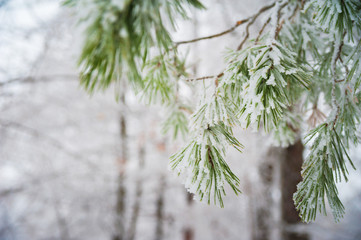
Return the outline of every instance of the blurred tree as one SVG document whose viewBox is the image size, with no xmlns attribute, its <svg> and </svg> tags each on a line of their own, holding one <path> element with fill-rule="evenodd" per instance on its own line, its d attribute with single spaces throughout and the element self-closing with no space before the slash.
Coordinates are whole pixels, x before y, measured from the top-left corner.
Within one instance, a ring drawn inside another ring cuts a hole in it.
<svg viewBox="0 0 361 240">
<path fill-rule="evenodd" d="M 353 166 L 347 150 L 359 142 L 358 130 L 361 114 L 360 107 L 361 57 L 361 2 L 356 0 L 277 0 L 263 7 L 254 15 L 238 21 L 230 28 L 218 34 L 177 42 L 172 41 L 167 25 L 174 29 L 177 16 L 187 17 L 186 7 L 191 6 L 202 10 L 203 6 L 199 0 L 111 1 L 66 0 L 65 4 L 74 7 L 86 26 L 85 39 L 79 62 L 82 85 L 90 92 L 107 88 L 114 83 L 121 94 L 125 80 L 146 103 L 160 103 L 170 113 L 164 124 L 164 132 L 171 132 L 174 137 L 188 137 L 185 147 L 171 157 L 171 168 L 183 178 L 186 188 L 202 201 L 213 202 L 222 207 L 226 182 L 237 195 L 240 181 L 226 163 L 226 148 L 229 144 L 240 151 L 243 147 L 233 134 L 233 130 L 237 125 L 245 128 L 262 129 L 271 134 L 276 145 L 287 147 L 296 143 L 300 135 L 307 134 L 306 146 L 309 153 L 303 165 L 303 180 L 299 184 L 293 198 L 300 215 L 305 222 L 315 220 L 317 212 L 326 213 L 325 199 L 327 199 L 336 222 L 344 215 L 344 207 L 339 198 L 336 184 L 343 178 L 347 181 L 348 172 L 346 162 Z M 178 48 L 179 46 L 222 36 L 236 30 L 245 24 L 245 35 L 236 50 L 230 50 L 226 57 L 227 66 L 219 74 L 200 77 L 191 76 L 186 68 L 186 62 Z M 262 14 L 267 14 L 262 26 L 253 37 L 250 28 Z M 187 89 L 198 87 L 204 93 L 198 104 L 194 96 L 186 96 Z M 285 152 L 293 153 L 292 146 Z M 299 156 L 303 150 L 297 150 Z M 272 176 L 265 175 L 265 180 Z"/>
</svg>

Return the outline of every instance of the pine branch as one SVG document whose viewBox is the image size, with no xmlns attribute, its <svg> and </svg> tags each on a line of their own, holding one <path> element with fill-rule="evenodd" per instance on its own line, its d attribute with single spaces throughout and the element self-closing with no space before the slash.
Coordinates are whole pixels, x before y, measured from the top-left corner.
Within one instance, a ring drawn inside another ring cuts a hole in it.
<svg viewBox="0 0 361 240">
<path fill-rule="evenodd" d="M 243 147 L 234 136 L 232 131 L 235 126 L 262 128 L 271 132 L 279 145 L 286 146 L 294 141 L 303 122 L 302 114 L 292 110 L 296 104 L 315 107 L 308 121 L 313 126 L 327 118 L 317 107 L 320 93 L 324 94 L 325 102 L 334 109 L 328 119 L 309 133 L 310 154 L 305 161 L 302 173 L 304 178 L 294 196 L 295 203 L 304 221 L 314 220 L 318 211 L 325 213 L 325 197 L 327 197 L 337 222 L 343 215 L 344 207 L 339 199 L 336 184 L 342 177 L 347 180 L 346 159 L 352 164 L 347 152 L 351 144 L 357 144 L 360 139 L 356 132 L 361 123 L 360 89 L 361 81 L 361 40 L 355 48 L 353 41 L 361 35 L 361 2 L 356 0 L 328 0 L 292 1 L 280 0 L 263 7 L 255 14 L 236 23 L 222 32 L 185 41 L 173 42 L 163 23 L 162 16 L 166 17 L 174 27 L 174 15 L 187 16 L 182 5 L 188 4 L 201 8 L 197 0 L 156 1 L 130 1 L 125 8 L 95 0 L 98 16 L 92 16 L 80 62 L 82 70 L 81 77 L 83 85 L 91 92 L 96 88 L 107 88 L 110 83 L 122 81 L 122 69 L 130 75 L 128 79 L 149 103 L 159 102 L 168 109 L 169 115 L 163 125 L 164 132 L 171 132 L 174 137 L 189 134 L 188 144 L 171 158 L 171 167 L 184 178 L 185 187 L 202 200 L 223 206 L 224 184 L 228 183 L 236 194 L 240 193 L 239 180 L 226 163 L 226 146 L 230 145 L 240 151 Z M 185 70 L 186 62 L 178 57 L 177 46 L 220 37 L 237 30 L 241 25 L 245 25 L 245 33 L 237 49 L 228 55 L 226 69 L 219 74 L 190 78 Z M 196 110 L 181 101 L 179 88 L 181 78 L 186 82 L 214 80 L 215 92 L 203 99 Z M 253 44 L 246 45 L 250 37 L 250 30 L 261 14 L 270 9 L 274 10 L 262 25 Z M 150 61 L 148 54 L 153 48 L 159 51 L 160 55 Z M 270 34 L 265 34 L 268 24 L 272 26 Z M 188 113 L 192 113 L 188 133 Z M 66 0 L 70 4 L 76 5 L 77 0 Z M 334 36 L 332 44 L 329 36 Z"/>
<path fill-rule="evenodd" d="M 340 107 L 337 101 L 336 94 L 336 85 L 338 82 L 337 78 L 336 69 L 337 62 L 340 58 L 342 50 L 343 44 L 344 46 L 344 41 L 343 39 L 346 33 L 345 31 L 343 35 L 343 36 L 336 40 L 334 44 L 334 50 L 331 62 L 331 73 L 333 80 L 331 96 L 332 94 L 332 100 L 333 104 L 336 109 L 334 110 L 335 112 L 335 116 L 333 120 L 333 127 L 334 127 L 337 121 L 339 115 Z"/>
<path fill-rule="evenodd" d="M 224 31 L 213 35 L 197 38 L 185 41 L 183 41 L 175 42 L 176 47 L 180 45 L 185 44 L 193 43 L 199 41 L 215 38 L 220 37 L 227 34 L 232 32 L 237 28 L 242 25 L 248 22 L 247 26 L 246 27 L 246 35 L 248 39 L 249 32 L 249 28 L 262 13 L 265 12 L 275 6 L 275 3 L 272 3 L 272 4 L 265 6 L 258 11 L 257 13 L 250 17 L 246 18 L 242 20 L 237 21 L 235 25 L 228 29 Z"/>
<path fill-rule="evenodd" d="M 216 79 L 221 77 L 225 74 L 222 72 L 217 75 L 213 75 L 201 77 L 195 78 L 186 79 L 185 81 L 190 82 L 197 81 L 201 81 L 209 79 Z"/>
</svg>

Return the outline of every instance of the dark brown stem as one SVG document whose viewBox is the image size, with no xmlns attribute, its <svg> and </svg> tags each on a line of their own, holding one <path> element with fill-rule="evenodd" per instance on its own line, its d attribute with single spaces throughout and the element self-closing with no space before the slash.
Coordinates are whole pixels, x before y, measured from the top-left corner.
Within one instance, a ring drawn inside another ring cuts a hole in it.
<svg viewBox="0 0 361 240">
<path fill-rule="evenodd" d="M 218 79 L 224 75 L 224 72 L 219 73 L 221 74 L 216 75 L 204 76 L 205 77 L 193 78 L 187 79 L 185 80 L 189 82 L 196 81 L 200 81 L 208 79 L 212 79 L 214 78 Z"/>
<path fill-rule="evenodd" d="M 268 18 L 268 19 L 264 24 L 259 32 L 257 37 L 255 41 L 255 44 L 257 44 L 259 40 L 259 39 L 261 36 L 263 32 L 266 27 L 270 22 L 271 18 Z"/>
<path fill-rule="evenodd" d="M 203 80 L 215 78 L 215 76 L 211 75 L 213 76 L 207 76 L 196 78 L 192 78 L 185 80 L 189 82 L 196 81 L 202 81 Z"/>
<path fill-rule="evenodd" d="M 247 40 L 248 39 L 250 34 L 249 33 L 249 28 L 256 20 L 262 13 L 275 6 L 275 3 L 268 5 L 260 9 L 256 14 L 251 17 L 249 22 L 246 27 L 246 34 L 244 38 L 240 44 L 237 48 L 237 50 L 241 50 L 244 44 Z"/>
<path fill-rule="evenodd" d="M 232 27 L 224 31 L 213 35 L 197 38 L 190 40 L 175 42 L 176 46 L 180 46 L 179 45 L 192 43 L 203 40 L 215 38 L 219 37 L 234 31 L 236 28 L 249 21 L 250 18 L 248 18 L 246 19 L 235 22 L 237 23 Z"/>
<path fill-rule="evenodd" d="M 15 78 L 13 78 L 3 82 L 0 82 L 0 87 L 7 85 L 18 83 L 24 84 L 31 83 L 45 82 L 62 81 L 72 81 L 77 80 L 80 78 L 79 77 L 75 75 L 61 74 L 56 74 L 52 75 L 48 75 L 34 76 L 36 77 L 30 76 Z"/>
<path fill-rule="evenodd" d="M 274 39 L 276 40 L 277 39 L 280 32 L 283 26 L 284 22 L 284 21 L 283 19 L 280 23 L 282 13 L 282 9 L 288 5 L 288 2 L 285 3 L 279 7 L 277 14 L 277 25 L 275 31 Z"/>
<path fill-rule="evenodd" d="M 331 92 L 333 105 L 336 107 L 336 113 L 335 117 L 333 121 L 333 129 L 335 126 L 338 118 L 340 107 L 337 101 L 336 96 L 336 85 L 339 81 L 337 79 L 336 68 L 337 62 L 340 58 L 341 60 L 342 47 L 343 49 L 344 42 L 343 40 L 346 33 L 345 31 L 342 37 L 342 38 L 338 44 L 335 43 L 334 49 L 334 53 L 333 58 L 331 64 L 331 71 L 333 79 L 332 90 Z"/>
<path fill-rule="evenodd" d="M 294 19 L 300 9 L 299 5 L 295 5 L 297 6 L 294 8 L 294 10 L 292 14 L 288 19 L 290 21 Z"/>
<path fill-rule="evenodd" d="M 266 11 L 273 7 L 274 7 L 275 3 L 272 3 L 272 4 L 265 6 L 259 10 L 256 14 L 252 16 L 236 22 L 236 24 L 230 28 L 224 31 L 213 35 L 202 37 L 184 41 L 175 42 L 175 45 L 176 47 L 180 45 L 185 44 L 193 43 L 198 41 L 210 39 L 219 37 L 234 31 L 237 28 L 245 23 L 249 22 L 248 23 L 246 29 L 246 31 L 248 34 L 249 37 L 249 28 L 261 14 Z"/>
</svg>

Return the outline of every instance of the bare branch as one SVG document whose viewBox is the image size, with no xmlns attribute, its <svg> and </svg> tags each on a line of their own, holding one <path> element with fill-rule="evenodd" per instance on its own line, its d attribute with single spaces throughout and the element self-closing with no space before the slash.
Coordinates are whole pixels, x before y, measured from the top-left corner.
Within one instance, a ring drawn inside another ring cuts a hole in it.
<svg viewBox="0 0 361 240">
<path fill-rule="evenodd" d="M 280 23 L 282 13 L 282 9 L 287 6 L 289 2 L 284 3 L 283 5 L 279 6 L 279 8 L 277 14 L 277 24 L 275 29 L 274 38 L 275 39 L 277 39 L 280 32 L 283 26 L 284 22 L 284 21 L 283 19 Z"/>
<path fill-rule="evenodd" d="M 189 82 L 196 81 L 201 81 L 203 80 L 216 78 L 217 79 L 223 76 L 224 74 L 223 70 L 222 72 L 217 75 L 213 75 L 201 77 L 195 78 L 186 79 L 185 81 Z"/>
<path fill-rule="evenodd" d="M 30 76 L 24 77 L 13 78 L 7 81 L 1 82 L 0 83 L 0 87 L 11 84 L 20 83 L 24 83 L 28 84 L 42 82 L 50 82 L 62 80 L 63 81 L 71 81 L 79 79 L 80 78 L 76 75 L 66 74 L 59 74 L 57 75 L 45 75 L 34 77 Z"/>
<path fill-rule="evenodd" d="M 271 18 L 268 18 L 266 22 L 264 24 L 259 32 L 257 37 L 255 41 L 255 44 L 257 44 L 259 40 L 259 39 L 261 36 L 265 28 L 270 22 Z"/>
<path fill-rule="evenodd" d="M 244 38 L 240 44 L 237 48 L 237 50 L 243 49 L 242 48 L 244 44 L 247 40 L 249 37 L 249 29 L 252 24 L 254 24 L 254 23 L 259 16 L 264 12 L 275 6 L 275 3 L 274 3 L 270 5 L 268 5 L 260 9 L 259 12 L 254 15 L 250 18 L 252 20 L 247 24 L 246 29 L 246 34 Z"/>
<path fill-rule="evenodd" d="M 40 137 L 47 141 L 46 142 L 50 144 L 59 150 L 70 156 L 75 158 L 75 159 L 79 160 L 88 166 L 93 169 L 97 169 L 98 167 L 97 165 L 91 162 L 87 159 L 85 158 L 81 155 L 70 150 L 60 141 L 35 129 L 21 124 L 13 121 L 9 121 L 1 119 L 0 120 L 0 126 L 7 128 L 13 128 L 26 133 L 30 135 L 36 137 Z"/>
<path fill-rule="evenodd" d="M 266 6 L 260 9 L 256 14 L 252 16 L 236 22 L 236 24 L 230 28 L 224 31 L 223 32 L 208 36 L 197 38 L 191 40 L 175 42 L 175 45 L 178 46 L 183 44 L 187 44 L 192 43 L 203 40 L 215 38 L 219 37 L 234 31 L 237 28 L 245 23 L 249 22 L 251 23 L 247 24 L 247 28 L 246 30 L 248 33 L 249 29 L 248 31 L 249 26 L 253 24 L 260 14 L 268 10 L 274 6 L 276 4 L 274 3 L 271 4 Z"/>
<path fill-rule="evenodd" d="M 332 96 L 332 101 L 335 108 L 336 106 L 336 113 L 335 117 L 333 121 L 333 129 L 338 119 L 338 118 L 340 107 L 337 101 L 336 96 L 336 84 L 339 82 L 337 78 L 336 70 L 336 66 L 337 62 L 340 58 L 344 42 L 343 40 L 346 33 L 345 31 L 344 33 L 340 40 L 336 40 L 334 44 L 334 51 L 331 64 L 331 71 L 333 79 L 332 90 L 331 94 Z"/>
</svg>

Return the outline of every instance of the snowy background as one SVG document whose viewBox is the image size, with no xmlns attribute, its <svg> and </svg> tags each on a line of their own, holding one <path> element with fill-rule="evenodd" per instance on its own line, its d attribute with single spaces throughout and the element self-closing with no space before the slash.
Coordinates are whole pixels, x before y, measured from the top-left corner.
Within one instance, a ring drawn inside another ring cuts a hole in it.
<svg viewBox="0 0 361 240">
<path fill-rule="evenodd" d="M 128 239 L 153 239 L 215 240 L 252 239 L 255 230 L 253 205 L 262 204 L 263 198 L 256 195 L 263 191 L 257 167 L 268 157 L 269 142 L 266 137 L 247 131 L 239 131 L 239 139 L 245 146 L 245 153 L 230 152 L 227 160 L 241 181 L 242 196 L 236 197 L 230 191 L 225 200 L 225 209 L 192 201 L 178 178 L 168 171 L 168 159 L 181 145 L 160 134 L 160 125 L 165 113 L 158 107 L 151 107 L 138 103 L 137 98 L 130 91 L 126 96 L 128 107 L 121 106 L 115 100 L 112 89 L 89 96 L 78 84 L 76 62 L 81 46 L 81 35 L 70 10 L 60 6 L 59 0 L 0 0 L 0 240 L 88 239 L 93 240 L 111 239 L 115 231 L 115 215 L 119 172 L 122 168 L 120 126 L 120 110 L 127 112 L 129 158 L 125 169 L 126 205 L 125 225 Z M 352 151 L 353 159 L 358 167 L 356 171 L 350 171 L 350 182 L 340 185 L 340 195 L 346 207 L 346 216 L 339 224 L 334 223 L 331 214 L 327 217 L 319 217 L 316 223 L 298 226 L 297 231 L 309 233 L 312 240 L 332 239 L 343 240 L 361 239 L 361 151 L 356 149 Z M 174 40 L 184 40 L 222 31 L 241 19 L 257 11 L 266 1 L 206 0 L 207 11 L 190 12 L 194 20 L 180 23 L 178 31 L 174 35 Z M 185 47 L 184 51 L 189 50 L 189 66 L 199 76 L 217 74 L 223 69 L 223 58 L 226 48 L 236 48 L 244 32 L 242 28 L 227 36 Z M 269 207 L 273 215 L 267 223 L 271 228 L 269 239 L 280 239 L 280 232 L 283 225 L 279 212 L 280 189 L 277 178 L 271 186 Z"/>
</svg>

